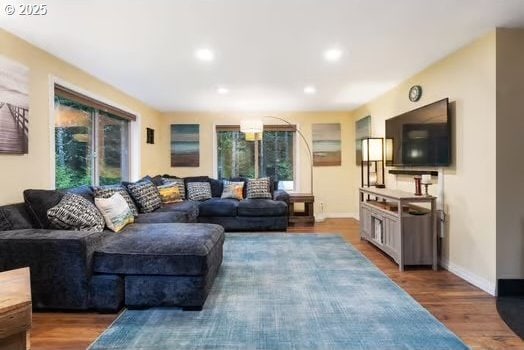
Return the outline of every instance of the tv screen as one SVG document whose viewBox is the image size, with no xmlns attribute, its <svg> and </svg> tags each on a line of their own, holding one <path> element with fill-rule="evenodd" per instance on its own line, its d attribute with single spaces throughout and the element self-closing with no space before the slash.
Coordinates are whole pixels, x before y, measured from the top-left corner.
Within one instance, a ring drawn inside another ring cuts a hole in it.
<svg viewBox="0 0 524 350">
<path fill-rule="evenodd" d="M 390 119 L 386 120 L 386 165 L 391 166 L 449 166 L 451 162 L 451 140 L 450 123 L 448 109 L 448 98 L 436 102 L 405 113 Z"/>
</svg>

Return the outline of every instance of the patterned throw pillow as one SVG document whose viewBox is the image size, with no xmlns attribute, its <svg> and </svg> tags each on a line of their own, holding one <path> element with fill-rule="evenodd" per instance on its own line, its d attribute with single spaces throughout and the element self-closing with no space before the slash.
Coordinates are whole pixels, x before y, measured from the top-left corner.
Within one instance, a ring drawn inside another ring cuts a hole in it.
<svg viewBox="0 0 524 350">
<path fill-rule="evenodd" d="M 180 202 L 182 201 L 181 194 L 179 188 L 176 183 L 172 183 L 170 184 L 162 185 L 157 187 L 163 204 L 167 204 Z"/>
<path fill-rule="evenodd" d="M 224 186 L 221 198 L 231 198 L 241 200 L 243 199 L 243 194 L 244 182 L 229 182 L 231 181 L 224 180 Z"/>
<path fill-rule="evenodd" d="M 134 183 L 128 184 L 127 187 L 130 194 L 137 204 L 140 212 L 143 213 L 148 213 L 153 211 L 161 207 L 161 200 L 160 195 L 156 186 L 149 180 L 145 180 Z"/>
<path fill-rule="evenodd" d="M 201 201 L 206 200 L 212 198 L 211 187 L 209 182 L 190 182 L 187 184 L 188 188 L 188 199 L 190 200 L 197 201 Z"/>
<path fill-rule="evenodd" d="M 162 178 L 163 182 L 164 185 L 171 184 L 176 184 L 177 188 L 178 187 L 180 195 L 182 200 L 185 200 L 185 188 L 184 179 L 167 178 L 163 177 L 165 178 Z"/>
<path fill-rule="evenodd" d="M 133 215 L 136 216 L 138 215 L 138 210 L 135 204 L 126 189 L 121 185 L 110 185 L 106 186 L 94 187 L 94 198 L 108 198 L 112 197 L 116 193 L 120 193 L 128 205 Z"/>
<path fill-rule="evenodd" d="M 114 232 L 119 232 L 128 224 L 134 222 L 134 217 L 128 204 L 124 197 L 119 192 L 113 194 L 110 198 L 95 197 L 95 204 L 101 213 L 105 221 L 107 227 Z"/>
<path fill-rule="evenodd" d="M 247 198 L 252 199 L 260 198 L 267 199 L 271 199 L 272 197 L 270 191 L 270 180 L 267 176 L 266 178 L 252 179 L 248 180 L 247 187 Z"/>
<path fill-rule="evenodd" d="M 99 232 L 103 230 L 105 226 L 105 222 L 103 217 L 96 207 L 88 200 L 78 195 L 70 193 L 66 193 L 58 204 L 47 211 L 48 219 L 52 228 L 70 230 L 78 230 L 94 232 Z"/>
</svg>

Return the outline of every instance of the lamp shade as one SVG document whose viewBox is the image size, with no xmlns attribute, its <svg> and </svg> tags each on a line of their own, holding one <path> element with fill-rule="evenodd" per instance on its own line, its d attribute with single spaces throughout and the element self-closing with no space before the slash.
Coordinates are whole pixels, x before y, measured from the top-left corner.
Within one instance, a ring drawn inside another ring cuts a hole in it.
<svg viewBox="0 0 524 350">
<path fill-rule="evenodd" d="M 262 133 L 263 131 L 263 122 L 260 120 L 244 120 L 240 122 L 240 131 L 243 133 Z"/>
<path fill-rule="evenodd" d="M 262 133 L 257 133 L 247 132 L 249 133 L 245 133 L 245 140 L 248 141 L 258 141 L 262 140 Z"/>
<path fill-rule="evenodd" d="M 367 138 L 362 140 L 362 161 L 383 161 L 383 138 Z M 369 160 L 368 158 L 369 155 Z"/>
</svg>

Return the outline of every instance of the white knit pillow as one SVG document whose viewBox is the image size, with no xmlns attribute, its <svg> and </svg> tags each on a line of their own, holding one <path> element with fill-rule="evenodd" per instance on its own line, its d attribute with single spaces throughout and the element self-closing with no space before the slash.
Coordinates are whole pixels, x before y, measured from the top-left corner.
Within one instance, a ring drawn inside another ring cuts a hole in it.
<svg viewBox="0 0 524 350">
<path fill-rule="evenodd" d="M 114 232 L 119 232 L 128 224 L 134 222 L 134 216 L 128 204 L 124 198 L 120 193 L 115 193 L 109 198 L 100 198 L 102 197 L 95 198 L 95 205 L 101 213 L 104 218 L 107 227 Z"/>
</svg>

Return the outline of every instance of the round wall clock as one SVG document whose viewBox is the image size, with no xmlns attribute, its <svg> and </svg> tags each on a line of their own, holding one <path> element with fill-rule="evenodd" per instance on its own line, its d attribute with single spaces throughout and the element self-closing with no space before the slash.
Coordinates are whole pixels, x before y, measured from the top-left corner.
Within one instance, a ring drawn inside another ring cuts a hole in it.
<svg viewBox="0 0 524 350">
<path fill-rule="evenodd" d="M 422 89 L 420 85 L 415 85 L 411 87 L 409 91 L 409 100 L 413 102 L 414 102 L 418 101 L 421 97 L 422 93 Z"/>
</svg>

